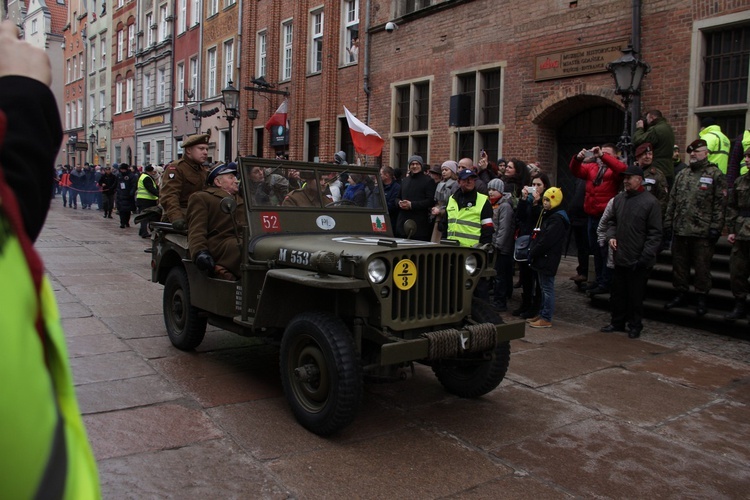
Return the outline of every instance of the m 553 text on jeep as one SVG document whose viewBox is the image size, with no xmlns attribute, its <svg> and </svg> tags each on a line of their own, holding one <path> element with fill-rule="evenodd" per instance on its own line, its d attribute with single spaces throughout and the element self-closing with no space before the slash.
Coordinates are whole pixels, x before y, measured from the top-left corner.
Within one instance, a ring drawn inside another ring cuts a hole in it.
<svg viewBox="0 0 750 500">
<path fill-rule="evenodd" d="M 237 228 L 237 244 L 242 247 L 241 278 L 236 282 L 212 278 L 199 271 L 191 260 L 186 233 L 173 230 L 170 224 L 153 223 L 152 280 L 164 284 L 163 313 L 169 338 L 174 346 L 187 351 L 201 344 L 208 323 L 244 336 L 261 337 L 280 345 L 280 372 L 285 395 L 298 422 L 314 433 L 327 436 L 353 422 L 363 393 L 363 379 L 396 380 L 404 376 L 413 361 L 429 365 L 446 390 L 461 397 L 478 397 L 496 388 L 505 376 L 510 356 L 509 341 L 524 336 L 524 322 L 505 324 L 489 305 L 472 297 L 480 277 L 492 275 L 487 253 L 477 248 L 465 248 L 448 241 L 437 244 L 394 237 L 376 168 L 243 158 L 238 166 L 248 225 Z M 333 202 L 326 184 L 344 173 L 356 180 L 365 195 Z M 293 184 L 301 179 L 307 183 L 309 207 L 285 206 L 274 184 Z M 264 170 L 263 182 L 252 182 L 250 174 L 256 169 Z M 227 213 L 237 209 L 231 197 L 221 204 Z"/>
</svg>

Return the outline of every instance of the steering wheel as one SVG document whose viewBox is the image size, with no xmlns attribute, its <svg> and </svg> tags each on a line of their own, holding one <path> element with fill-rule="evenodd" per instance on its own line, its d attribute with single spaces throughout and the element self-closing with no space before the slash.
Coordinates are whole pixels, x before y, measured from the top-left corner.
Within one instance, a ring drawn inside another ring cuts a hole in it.
<svg viewBox="0 0 750 500">
<path fill-rule="evenodd" d="M 340 200 L 329 203 L 325 205 L 325 208 L 340 206 L 344 205 L 351 206 L 358 206 L 351 200 L 342 199 Z"/>
</svg>

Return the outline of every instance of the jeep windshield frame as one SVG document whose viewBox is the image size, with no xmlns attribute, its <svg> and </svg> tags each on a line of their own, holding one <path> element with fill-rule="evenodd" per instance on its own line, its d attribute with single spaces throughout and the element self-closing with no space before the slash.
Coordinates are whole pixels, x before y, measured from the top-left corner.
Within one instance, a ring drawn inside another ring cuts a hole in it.
<svg viewBox="0 0 750 500">
<path fill-rule="evenodd" d="M 342 165 L 253 158 L 240 158 L 238 177 L 241 181 L 240 188 L 244 198 L 251 238 L 288 234 L 364 234 L 380 237 L 394 237 L 387 209 L 378 168 L 370 166 Z M 331 185 L 335 180 L 348 178 L 352 180 L 340 186 L 340 200 L 335 202 L 331 195 Z M 347 185 L 352 186 L 349 194 L 345 194 Z"/>
</svg>

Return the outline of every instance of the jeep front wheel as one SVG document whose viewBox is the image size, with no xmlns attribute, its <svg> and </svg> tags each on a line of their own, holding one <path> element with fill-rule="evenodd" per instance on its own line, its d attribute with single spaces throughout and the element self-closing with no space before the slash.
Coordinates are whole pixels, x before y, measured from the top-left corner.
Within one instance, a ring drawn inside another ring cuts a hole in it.
<svg viewBox="0 0 750 500">
<path fill-rule="evenodd" d="M 329 435 L 345 427 L 352 422 L 356 415 L 363 391 L 363 380 L 361 368 L 352 336 L 339 318 L 326 313 L 302 313 L 294 318 L 288 325 L 281 342 L 280 365 L 281 377 L 286 397 L 296 418 L 302 426 L 319 435 Z"/>
<path fill-rule="evenodd" d="M 432 368 L 438 380 L 449 393 L 466 398 L 473 398 L 481 396 L 493 390 L 502 382 L 509 366 L 510 354 L 510 345 L 508 341 L 499 343 L 490 353 L 477 353 L 453 360 L 441 360 L 434 363 Z M 472 318 L 479 323 L 487 323 L 500 324 L 504 322 L 488 303 L 474 299 L 472 306 Z"/>
<path fill-rule="evenodd" d="M 170 341 L 177 348 L 183 350 L 191 350 L 199 346 L 205 335 L 207 319 L 199 315 L 199 310 L 191 305 L 190 289 L 188 277 L 184 268 L 177 266 L 170 270 L 165 283 L 163 299 L 163 312 L 165 324 Z"/>
</svg>

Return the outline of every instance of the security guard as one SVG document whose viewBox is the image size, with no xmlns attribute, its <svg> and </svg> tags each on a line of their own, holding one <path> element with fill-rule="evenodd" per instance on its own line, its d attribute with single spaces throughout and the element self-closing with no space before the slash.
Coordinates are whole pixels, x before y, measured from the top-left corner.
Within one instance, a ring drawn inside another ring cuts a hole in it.
<svg viewBox="0 0 750 500">
<path fill-rule="evenodd" d="M 162 186 L 160 194 L 160 202 L 163 209 L 162 221 L 171 222 L 174 228 L 180 230 L 187 230 L 186 213 L 188 199 L 192 193 L 202 190 L 206 182 L 207 172 L 202 166 L 208 157 L 209 134 L 190 135 L 183 144 L 184 153 L 181 159 L 169 165 L 162 176 Z"/>
<path fill-rule="evenodd" d="M 139 176 L 137 184 L 136 197 L 136 205 L 139 213 L 141 213 L 147 208 L 156 206 L 158 204 L 159 190 L 156 181 L 156 173 L 155 168 L 151 165 L 147 165 L 144 169 L 145 175 Z M 144 219 L 140 225 L 139 234 L 142 238 L 146 238 L 150 237 L 147 226 L 148 221 Z"/>
<path fill-rule="evenodd" d="M 731 290 L 736 302 L 733 311 L 724 317 L 725 320 L 730 321 L 746 317 L 746 300 L 750 287 L 748 283 L 750 276 L 750 177 L 745 169 L 745 173 L 736 179 L 728 201 L 726 222 L 729 233 L 727 239 L 732 246 L 730 257 L 730 282 Z M 750 146 L 744 150 L 744 160 L 745 166 L 750 165 Z"/>
<path fill-rule="evenodd" d="M 493 217 L 493 210 L 488 196 L 480 193 L 476 189 L 475 182 L 478 175 L 471 169 L 466 168 L 458 171 L 458 177 L 459 189 L 449 198 L 446 206 L 447 228 L 447 238 L 458 241 L 461 246 L 470 247 L 484 245 L 491 245 L 494 231 Z M 489 300 L 489 292 L 487 280 L 483 277 L 478 284 L 475 295 L 484 300 Z"/>
<path fill-rule="evenodd" d="M 668 184 L 665 175 L 657 168 L 653 164 L 653 149 L 651 143 L 647 142 L 637 146 L 635 153 L 635 158 L 638 165 L 643 171 L 643 188 L 657 198 L 661 209 L 662 219 L 663 219 L 666 211 L 668 200 Z"/>
<path fill-rule="evenodd" d="M 670 195 L 664 222 L 665 232 L 672 231 L 674 238 L 672 246 L 673 268 L 673 285 L 678 294 L 664 306 L 667 310 L 682 305 L 686 302 L 689 285 L 690 266 L 695 270 L 694 287 L 698 295 L 696 313 L 701 316 L 707 313 L 706 297 L 711 287 L 711 272 L 710 267 L 715 245 L 723 230 L 727 192 L 726 178 L 716 165 L 708 161 L 708 148 L 705 140 L 697 139 L 688 146 L 687 151 L 690 155 L 690 166 L 678 174 Z"/>
</svg>

